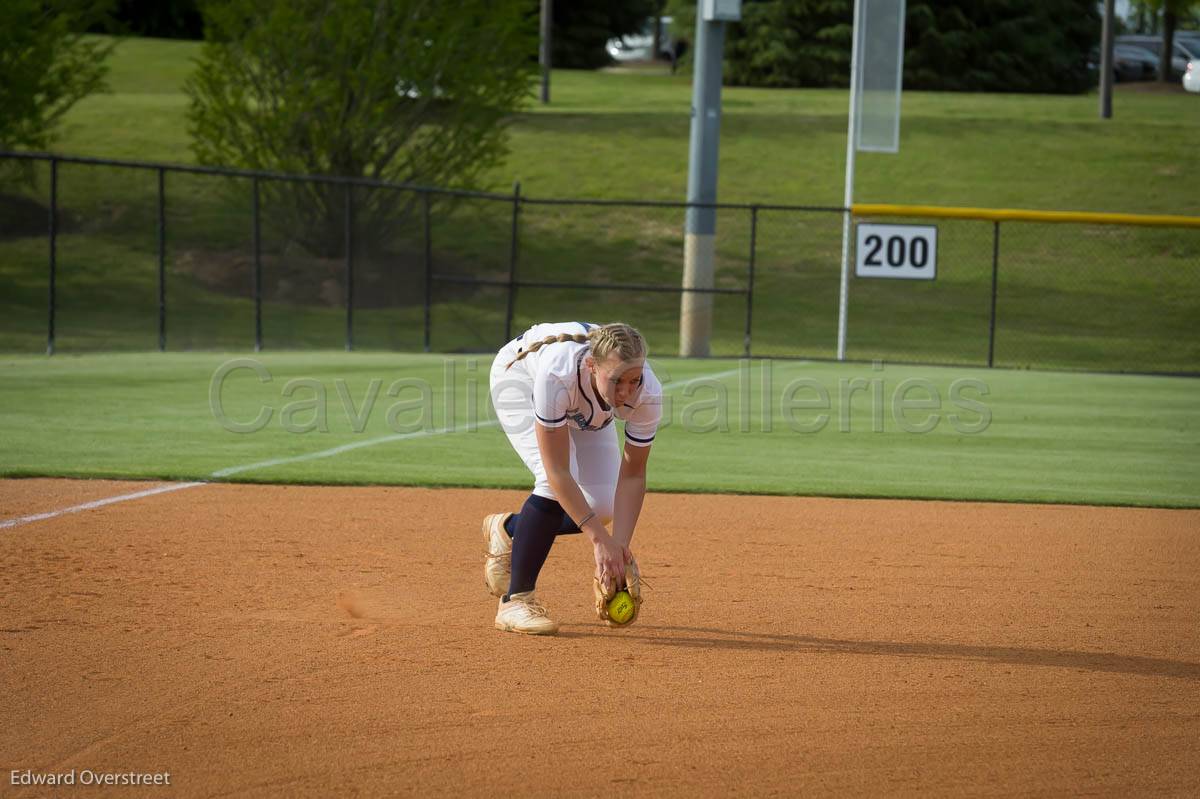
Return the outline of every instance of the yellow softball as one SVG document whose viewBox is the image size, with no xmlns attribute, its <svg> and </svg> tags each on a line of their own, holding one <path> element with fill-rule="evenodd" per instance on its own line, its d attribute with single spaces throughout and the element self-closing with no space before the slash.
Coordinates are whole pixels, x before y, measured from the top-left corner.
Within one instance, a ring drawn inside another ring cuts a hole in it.
<svg viewBox="0 0 1200 799">
<path fill-rule="evenodd" d="M 608 602 L 607 609 L 609 617 L 614 623 L 621 624 L 628 623 L 632 618 L 634 614 L 635 606 L 633 598 L 627 590 L 619 590 Z"/>
</svg>

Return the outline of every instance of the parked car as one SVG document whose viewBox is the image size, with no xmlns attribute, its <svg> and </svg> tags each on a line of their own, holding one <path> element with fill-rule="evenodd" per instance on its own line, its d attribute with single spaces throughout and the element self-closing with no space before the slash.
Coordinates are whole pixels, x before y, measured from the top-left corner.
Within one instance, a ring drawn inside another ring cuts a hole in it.
<svg viewBox="0 0 1200 799">
<path fill-rule="evenodd" d="M 1193 60 L 1200 59 L 1200 37 L 1193 37 L 1191 38 L 1185 38 L 1177 39 L 1176 43 L 1187 55 L 1189 61 Z"/>
<path fill-rule="evenodd" d="M 1156 53 L 1141 46 L 1129 44 L 1114 44 L 1114 65 L 1123 68 L 1137 77 L 1126 78 L 1132 80 L 1152 80 L 1158 75 L 1159 59 Z"/>
<path fill-rule="evenodd" d="M 612 59 L 619 62 L 647 61 L 656 58 L 671 60 L 675 54 L 675 43 L 671 30 L 672 17 L 661 17 L 661 23 L 658 54 L 654 54 L 654 30 L 655 18 L 651 17 L 646 19 L 641 29 L 636 33 L 609 39 L 606 45 L 606 51 Z"/>
<path fill-rule="evenodd" d="M 1193 41 L 1184 42 L 1181 38 L 1175 37 L 1171 62 L 1172 77 L 1179 77 L 1185 70 L 1188 62 L 1199 55 L 1191 51 L 1197 46 Z M 1157 61 L 1162 45 L 1162 40 L 1160 36 L 1150 35 L 1136 35 L 1130 34 L 1117 36 L 1115 42 L 1119 44 L 1139 46 L 1153 53 Z"/>
<path fill-rule="evenodd" d="M 1200 69 L 1200 38 L 1185 36 L 1176 40 L 1178 47 L 1187 53 L 1187 63 L 1184 65 L 1182 79 L 1185 89 L 1192 91 L 1200 90 L 1194 87 L 1200 82 L 1200 77 L 1195 72 Z M 1191 74 L 1190 81 L 1188 75 Z"/>
<path fill-rule="evenodd" d="M 1113 68 L 1114 80 L 1118 82 L 1152 80 L 1157 76 L 1158 58 L 1154 53 L 1138 45 L 1115 43 L 1113 53 Z M 1088 67 L 1092 73 L 1098 73 L 1100 57 L 1098 48 L 1094 48 L 1089 56 Z"/>
</svg>

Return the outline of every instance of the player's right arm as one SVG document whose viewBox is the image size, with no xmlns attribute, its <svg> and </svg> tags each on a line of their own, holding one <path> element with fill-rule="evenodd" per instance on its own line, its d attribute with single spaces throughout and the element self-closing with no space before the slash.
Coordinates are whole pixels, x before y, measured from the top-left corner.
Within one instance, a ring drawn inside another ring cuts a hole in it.
<svg viewBox="0 0 1200 799">
<path fill-rule="evenodd" d="M 625 575 L 625 565 L 632 557 L 628 549 L 617 542 L 610 536 L 599 518 L 594 515 L 582 490 L 570 472 L 570 439 L 567 425 L 548 427 L 538 422 L 536 426 L 537 441 L 548 481 L 559 503 L 572 519 L 579 520 L 591 516 L 580 528 L 593 545 L 596 564 L 597 578 L 606 574 L 616 577 Z"/>
</svg>

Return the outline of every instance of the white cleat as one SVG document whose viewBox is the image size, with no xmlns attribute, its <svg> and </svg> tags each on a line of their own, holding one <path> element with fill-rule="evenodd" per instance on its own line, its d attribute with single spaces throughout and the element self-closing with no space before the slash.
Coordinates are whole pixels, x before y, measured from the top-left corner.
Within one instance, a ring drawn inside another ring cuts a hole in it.
<svg viewBox="0 0 1200 799">
<path fill-rule="evenodd" d="M 502 597 L 508 590 L 511 572 L 511 560 L 512 540 L 504 530 L 504 523 L 512 513 L 489 514 L 483 521 L 482 528 L 485 544 L 485 581 L 491 594 L 496 597 Z"/>
<path fill-rule="evenodd" d="M 559 624 L 549 618 L 547 609 L 537 602 L 533 591 L 512 594 L 508 602 L 500 601 L 495 621 L 495 627 L 500 630 L 537 635 L 553 635 L 559 630 Z"/>
</svg>

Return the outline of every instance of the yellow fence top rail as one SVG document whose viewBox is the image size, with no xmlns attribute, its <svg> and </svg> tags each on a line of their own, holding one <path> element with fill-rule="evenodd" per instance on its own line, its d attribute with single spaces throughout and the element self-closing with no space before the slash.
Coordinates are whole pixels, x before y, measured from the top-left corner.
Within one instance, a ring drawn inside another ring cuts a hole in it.
<svg viewBox="0 0 1200 799">
<path fill-rule="evenodd" d="M 1200 217 L 1176 215 L 1145 215 L 1139 214 L 1003 209 L 855 203 L 850 207 L 854 216 L 914 217 L 1055 223 L 1070 223 L 1170 227 L 1200 228 Z"/>
</svg>

